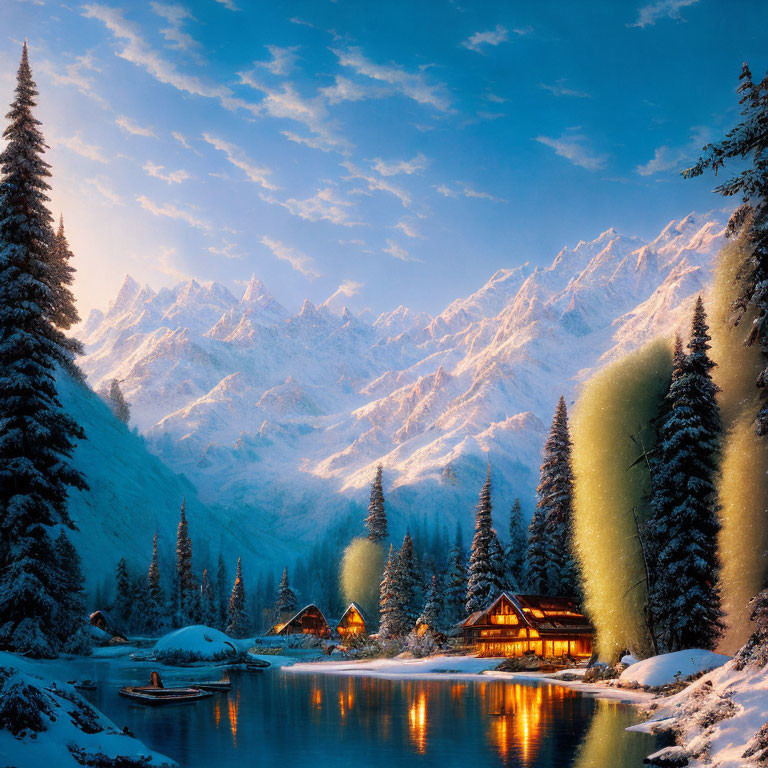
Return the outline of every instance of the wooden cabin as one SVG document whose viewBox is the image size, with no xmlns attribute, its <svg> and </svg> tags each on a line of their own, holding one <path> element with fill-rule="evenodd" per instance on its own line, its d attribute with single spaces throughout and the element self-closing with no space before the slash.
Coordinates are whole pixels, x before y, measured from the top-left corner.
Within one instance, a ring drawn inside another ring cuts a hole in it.
<svg viewBox="0 0 768 768">
<path fill-rule="evenodd" d="M 534 595 L 521 595 L 503 592 L 486 609 L 474 613 L 465 620 L 462 626 L 465 645 L 473 647 L 480 656 L 499 657 L 520 656 L 529 652 L 544 658 L 567 656 L 578 659 L 591 657 L 594 629 L 572 598 Z"/>
<path fill-rule="evenodd" d="M 352 602 L 347 608 L 337 625 L 337 631 L 342 640 L 349 636 L 362 635 L 366 634 L 366 622 L 362 610 L 356 603 Z"/>
<path fill-rule="evenodd" d="M 118 640 L 127 641 L 127 639 L 123 633 L 118 630 L 106 611 L 98 610 L 90 614 L 89 620 L 90 624 Z"/>
<path fill-rule="evenodd" d="M 323 638 L 330 638 L 330 628 L 328 623 L 321 611 L 314 604 L 310 604 L 299 611 L 292 617 L 286 621 L 275 626 L 273 629 L 276 635 L 311 634 Z"/>
</svg>

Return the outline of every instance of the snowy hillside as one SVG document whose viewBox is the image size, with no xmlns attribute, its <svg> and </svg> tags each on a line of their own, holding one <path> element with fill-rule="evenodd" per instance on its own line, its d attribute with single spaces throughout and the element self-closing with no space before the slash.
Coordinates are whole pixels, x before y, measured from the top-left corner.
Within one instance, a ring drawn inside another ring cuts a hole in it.
<svg viewBox="0 0 768 768">
<path fill-rule="evenodd" d="M 71 492 L 70 512 L 79 529 L 71 534 L 83 559 L 84 569 L 91 591 L 106 579 L 112 583 L 116 561 L 124 555 L 130 568 L 144 573 L 151 557 L 153 535 L 157 530 L 162 571 L 169 574 L 175 553 L 175 539 L 181 501 L 185 497 L 194 560 L 199 569 L 216 563 L 219 551 L 223 551 L 233 574 L 238 554 L 243 556 L 243 568 L 255 576 L 264 565 L 259 549 L 267 544 L 279 558 L 288 555 L 254 519 L 233 520 L 222 510 L 213 510 L 199 501 L 194 486 L 184 477 L 173 473 L 158 458 L 147 451 L 143 438 L 128 429 L 114 417 L 103 401 L 86 387 L 63 375 L 58 383 L 62 404 L 84 428 L 87 439 L 77 444 L 73 463 L 85 476 L 90 490 Z"/>
<path fill-rule="evenodd" d="M 530 514 L 543 441 L 559 394 L 570 403 L 580 382 L 595 368 L 657 334 L 687 324 L 692 297 L 707 287 L 711 259 L 721 244 L 724 217 L 692 215 L 671 223 L 651 243 L 609 231 L 557 254 L 549 267 L 532 269 L 527 265 L 500 270 L 476 293 L 453 302 L 435 318 L 400 307 L 371 323 L 345 310 L 339 313 L 306 301 L 295 315 L 282 307 L 259 281 L 253 280 L 240 300 L 219 284 L 205 285 L 192 281 L 156 293 L 128 278 L 105 313 L 93 312 L 81 335 L 88 351 L 81 365 L 95 389 L 118 377 L 151 450 L 194 482 L 203 503 L 229 507 L 233 521 L 257 520 L 283 538 L 301 536 L 310 541 L 321 527 L 354 504 L 364 503 L 376 463 L 385 465 L 385 488 L 396 532 L 401 532 L 410 516 L 438 517 L 450 527 L 460 518 L 467 529 L 488 456 L 492 463 L 498 526 L 504 531 L 507 509 L 517 494 Z"/>
</svg>

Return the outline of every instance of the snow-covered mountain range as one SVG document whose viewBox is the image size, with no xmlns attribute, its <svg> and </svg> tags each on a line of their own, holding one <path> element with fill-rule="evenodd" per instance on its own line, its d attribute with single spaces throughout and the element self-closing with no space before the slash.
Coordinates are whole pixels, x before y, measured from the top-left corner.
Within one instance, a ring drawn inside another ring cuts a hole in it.
<svg viewBox="0 0 768 768">
<path fill-rule="evenodd" d="M 253 279 L 240 299 L 219 283 L 205 285 L 193 280 L 156 292 L 128 277 L 106 312 L 93 311 L 81 333 L 87 352 L 80 364 L 97 391 L 116 377 L 132 405 L 135 423 L 146 437 L 149 448 L 194 483 L 203 503 L 227 509 L 231 519 L 249 519 L 287 541 L 311 540 L 342 513 L 365 506 L 368 487 L 379 461 L 385 466 L 385 490 L 395 532 L 400 534 L 410 520 L 436 517 L 452 529 L 458 519 L 469 532 L 473 506 L 490 457 L 498 524 L 503 530 L 508 507 L 518 494 L 530 514 L 544 439 L 559 394 L 571 402 L 581 381 L 599 365 L 655 336 L 687 325 L 693 297 L 708 287 L 711 259 L 722 243 L 725 215 L 710 214 L 673 221 L 650 243 L 608 230 L 592 241 L 559 251 L 549 267 L 532 269 L 527 265 L 497 271 L 480 290 L 452 303 L 436 317 L 399 307 L 370 323 L 345 309 L 340 313 L 306 301 L 295 315 L 279 304 L 260 281 Z"/>
</svg>

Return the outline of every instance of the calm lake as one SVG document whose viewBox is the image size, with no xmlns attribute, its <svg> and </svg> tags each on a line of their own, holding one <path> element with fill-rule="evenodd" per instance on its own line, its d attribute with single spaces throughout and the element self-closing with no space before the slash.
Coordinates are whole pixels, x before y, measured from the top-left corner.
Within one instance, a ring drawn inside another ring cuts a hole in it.
<svg viewBox="0 0 768 768">
<path fill-rule="evenodd" d="M 185 768 L 240 768 L 251 766 L 313 765 L 319 768 L 417 766 L 473 766 L 524 766 L 528 768 L 640 768 L 643 758 L 656 749 L 656 738 L 623 730 L 638 719 L 635 709 L 619 702 L 589 698 L 569 689 L 530 682 L 445 680 L 437 681 L 412 681 L 289 673 L 274 669 L 262 673 L 232 672 L 232 691 L 196 703 L 154 708 L 133 703 L 117 695 L 120 686 L 111 667 L 110 680 L 104 679 L 98 690 L 85 695 L 119 726 L 127 726 L 148 746 L 178 761 Z M 147 668 L 119 670 L 126 682 L 144 681 Z M 107 673 L 108 665 L 96 664 L 90 669 L 95 680 Z M 165 678 L 168 686 L 181 679 L 177 670 Z M 190 670 L 186 680 L 195 679 L 195 672 Z"/>
</svg>

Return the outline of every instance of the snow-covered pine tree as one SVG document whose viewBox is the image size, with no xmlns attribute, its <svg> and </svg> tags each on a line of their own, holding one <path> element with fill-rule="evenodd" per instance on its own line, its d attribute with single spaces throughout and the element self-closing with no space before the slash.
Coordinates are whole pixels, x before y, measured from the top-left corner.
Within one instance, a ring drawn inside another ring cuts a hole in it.
<svg viewBox="0 0 768 768">
<path fill-rule="evenodd" d="M 426 594 L 425 604 L 421 613 L 417 619 L 416 624 L 417 631 L 422 626 L 426 626 L 428 630 L 440 632 L 444 630 L 444 603 L 442 595 L 442 591 L 438 583 L 437 576 L 433 574 L 428 588 Z"/>
<path fill-rule="evenodd" d="M 112 607 L 112 613 L 114 621 L 117 622 L 119 629 L 129 630 L 131 615 L 131 586 L 125 558 L 124 557 L 119 560 L 116 568 L 115 577 L 115 596 Z"/>
<path fill-rule="evenodd" d="M 735 659 L 737 669 L 743 669 L 747 664 L 763 669 L 768 663 L 768 584 L 764 589 L 755 596 L 750 602 L 751 613 L 750 618 L 754 625 L 754 630 L 748 641 L 737 653 Z"/>
<path fill-rule="evenodd" d="M 537 505 L 534 511 L 532 519 L 528 529 L 528 538 L 525 563 L 526 583 L 526 591 L 532 594 L 547 594 L 550 581 L 550 573 L 548 533 L 546 527 L 546 520 L 543 510 Z"/>
<path fill-rule="evenodd" d="M 150 632 L 149 619 L 147 607 L 150 601 L 149 588 L 147 581 L 142 575 L 137 575 L 130 579 L 130 613 L 128 623 L 129 630 L 135 633 L 142 634 Z"/>
<path fill-rule="evenodd" d="M 491 598 L 495 587 L 495 580 L 490 559 L 490 549 L 494 534 L 492 527 L 491 481 L 489 461 L 486 479 L 481 491 L 476 510 L 475 531 L 471 547 L 468 574 L 468 581 L 465 605 L 466 613 L 470 614 L 483 608 Z"/>
<path fill-rule="evenodd" d="M 384 638 L 391 638 L 395 636 L 396 630 L 401 623 L 400 616 L 402 609 L 397 603 L 393 583 L 395 579 L 396 557 L 393 551 L 393 546 L 391 543 L 379 591 L 379 635 Z"/>
<path fill-rule="evenodd" d="M 657 452 L 653 464 L 655 474 L 648 527 L 652 544 L 650 590 L 649 597 L 658 647 L 665 652 L 694 648 L 713 649 L 723 630 L 722 614 L 718 587 L 719 561 L 717 551 L 719 524 L 715 481 L 722 428 L 716 398 L 716 388 L 710 373 L 714 365 L 708 355 L 708 328 L 703 304 L 699 296 L 695 307 L 687 356 L 678 348 L 675 355 L 675 369 L 667 397 L 668 413 L 658 428 Z"/>
<path fill-rule="evenodd" d="M 381 464 L 377 467 L 376 474 L 371 486 L 370 498 L 366 523 L 369 534 L 368 538 L 375 542 L 379 542 L 387 538 L 388 534 L 382 478 L 383 472 L 383 468 Z"/>
<path fill-rule="evenodd" d="M 282 573 L 277 592 L 276 607 L 278 615 L 293 614 L 297 611 L 298 607 L 296 594 L 289 584 L 287 565 Z"/>
<path fill-rule="evenodd" d="M 236 576 L 229 602 L 228 609 L 228 620 L 226 630 L 227 634 L 233 637 L 243 637 L 247 633 L 249 626 L 249 619 L 247 614 L 245 593 L 242 575 L 241 562 L 240 556 L 237 563 Z"/>
<path fill-rule="evenodd" d="M 60 329 L 67 330 L 81 321 L 75 305 L 75 300 L 70 287 L 73 283 L 75 270 L 70 262 L 73 256 L 64 230 L 63 215 L 60 215 L 59 225 L 51 246 L 49 253 L 51 272 L 51 289 L 53 293 L 53 305 L 52 322 Z M 74 362 L 75 356 L 83 353 L 83 346 L 79 339 L 65 336 L 63 340 L 65 349 L 69 352 L 70 361 L 66 366 L 69 372 L 79 380 L 83 379 L 83 374 Z"/>
<path fill-rule="evenodd" d="M 755 84 L 746 61 L 742 69 L 739 88 L 742 121 L 728 132 L 720 142 L 706 145 L 696 164 L 682 172 L 685 178 L 697 177 L 710 168 L 716 175 L 728 160 L 734 160 L 738 173 L 715 187 L 714 192 L 727 197 L 741 195 L 742 204 L 730 218 L 727 235 L 743 236 L 751 248 L 739 274 L 739 296 L 732 306 L 732 320 L 737 326 L 748 310 L 754 309 L 757 317 L 746 333 L 746 344 L 759 344 L 765 363 L 755 383 L 762 391 L 763 403 L 756 420 L 756 428 L 759 435 L 768 435 L 768 129 L 768 73 L 760 83 Z"/>
<path fill-rule="evenodd" d="M 417 587 L 418 581 L 418 567 L 411 534 L 407 532 L 404 537 L 402 545 L 397 555 L 396 568 L 395 590 L 404 612 L 404 619 L 406 624 L 403 628 L 403 633 L 407 633 L 413 626 L 420 612 L 419 599 Z"/>
<path fill-rule="evenodd" d="M 56 628 L 60 582 L 49 526 L 71 523 L 67 510 L 68 487 L 85 488 L 84 478 L 69 465 L 75 441 L 86 437 L 79 425 L 61 409 L 55 381 L 56 365 L 72 360 L 64 333 L 53 324 L 56 312 L 53 271 L 50 264 L 51 216 L 47 209 L 49 166 L 44 160 L 45 142 L 32 110 L 36 105 L 37 90 L 31 74 L 25 43 L 18 72 L 15 96 L 3 136 L 6 142 L 0 158 L 0 647 L 35 657 L 55 657 L 60 645 Z"/>
<path fill-rule="evenodd" d="M 547 534 L 547 558 L 549 562 L 548 573 L 544 594 L 574 596 L 580 592 L 578 570 L 572 540 L 572 514 L 573 480 L 570 458 L 571 448 L 566 404 L 562 395 L 558 403 L 544 450 L 544 456 L 540 471 L 540 480 L 537 489 L 537 507 L 544 518 Z"/>
<path fill-rule="evenodd" d="M 218 606 L 216 598 L 214 586 L 211 581 L 207 569 L 204 569 L 202 576 L 201 587 L 201 596 L 200 601 L 201 605 L 200 612 L 200 622 L 204 625 L 210 627 L 215 627 L 218 620 Z"/>
<path fill-rule="evenodd" d="M 162 588 L 159 567 L 157 537 L 155 532 L 153 539 L 153 546 L 152 557 L 149 568 L 147 578 L 148 596 L 146 614 L 146 622 L 148 631 L 152 634 L 158 634 L 162 629 L 165 623 L 164 616 L 165 595 Z"/>
<path fill-rule="evenodd" d="M 449 625 L 453 626 L 465 617 L 465 605 L 468 581 L 465 550 L 464 550 L 460 527 L 459 526 L 456 542 L 449 552 L 445 585 L 445 604 L 446 620 Z"/>
<path fill-rule="evenodd" d="M 87 625 L 84 594 L 84 581 L 81 558 L 63 529 L 55 541 L 55 550 L 57 565 L 62 581 L 60 593 L 58 598 L 59 610 L 57 623 L 59 638 L 64 652 L 82 655 L 90 654 L 92 645 L 90 635 L 87 630 Z"/>
<path fill-rule="evenodd" d="M 488 551 L 489 555 L 490 574 L 492 578 L 491 587 L 489 598 L 494 599 L 501 592 L 507 589 L 506 572 L 503 550 L 498 539 L 497 533 L 493 529 Z"/>
<path fill-rule="evenodd" d="M 185 500 L 183 498 L 180 513 L 180 519 L 177 530 L 176 555 L 176 572 L 175 585 L 177 592 L 177 608 L 178 614 L 175 618 L 176 626 L 180 627 L 191 623 L 193 611 L 193 594 L 195 587 L 195 582 L 192 567 L 192 552 L 191 541 L 188 535 L 188 525 L 185 510 Z"/>
<path fill-rule="evenodd" d="M 504 552 L 506 572 L 506 582 L 509 588 L 516 591 L 521 591 L 525 584 L 525 571 L 526 535 L 519 498 L 515 498 L 510 514 L 509 543 Z"/>
<path fill-rule="evenodd" d="M 107 398 L 109 406 L 116 418 L 124 424 L 128 425 L 130 418 L 130 405 L 125 399 L 117 379 L 112 379 Z"/>
<path fill-rule="evenodd" d="M 220 552 L 218 560 L 216 577 L 217 593 L 219 609 L 218 623 L 215 625 L 223 631 L 226 627 L 227 621 L 228 604 L 227 593 L 227 573 L 223 553 Z"/>
</svg>

